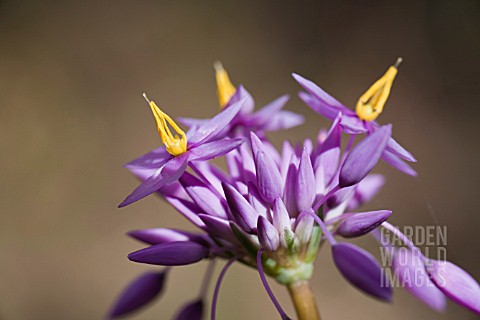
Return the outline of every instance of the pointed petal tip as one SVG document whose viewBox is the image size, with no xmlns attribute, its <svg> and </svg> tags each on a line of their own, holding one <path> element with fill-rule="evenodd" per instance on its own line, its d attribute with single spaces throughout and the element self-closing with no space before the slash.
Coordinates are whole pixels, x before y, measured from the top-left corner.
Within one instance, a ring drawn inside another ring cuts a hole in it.
<svg viewBox="0 0 480 320">
<path fill-rule="evenodd" d="M 168 273 L 169 267 L 159 272 L 147 272 L 134 279 L 124 290 L 116 301 L 106 318 L 109 319 L 115 319 L 135 311 L 141 308 L 150 302 L 162 293 L 164 286 L 166 274 Z"/>
<path fill-rule="evenodd" d="M 442 261 L 430 260 L 428 264 L 426 264 L 425 269 L 433 283 L 449 298 L 458 304 L 480 315 L 480 286 L 472 276 L 460 267 L 448 261 Z"/>
<path fill-rule="evenodd" d="M 122 208 L 127 206 L 135 202 L 136 201 L 132 201 L 132 199 L 129 199 L 129 197 L 125 198 L 117 207 L 118 208 Z"/>
<path fill-rule="evenodd" d="M 292 72 L 291 74 L 294 79 L 298 81 L 301 81 L 302 79 L 306 79 L 297 73 L 296 72 Z"/>
<path fill-rule="evenodd" d="M 259 240 L 262 246 L 266 249 L 270 251 L 275 251 L 278 249 L 280 242 L 279 234 L 275 228 L 267 219 L 262 216 L 259 216 L 257 222 L 257 231 Z"/>
<path fill-rule="evenodd" d="M 392 126 L 389 124 L 381 127 L 357 144 L 347 156 L 340 170 L 339 183 L 341 188 L 352 186 L 362 181 L 375 166 L 383 154 L 388 142 L 388 140 L 391 136 L 391 130 Z"/>
<path fill-rule="evenodd" d="M 203 318 L 204 304 L 203 299 L 197 299 L 182 306 L 175 317 L 174 320 L 200 320 Z"/>
<path fill-rule="evenodd" d="M 336 232 L 340 235 L 346 238 L 358 237 L 366 234 L 370 232 L 375 229 L 388 219 L 393 212 L 389 210 L 379 210 L 375 211 L 363 212 L 357 213 L 347 218 L 341 222 Z"/>
</svg>

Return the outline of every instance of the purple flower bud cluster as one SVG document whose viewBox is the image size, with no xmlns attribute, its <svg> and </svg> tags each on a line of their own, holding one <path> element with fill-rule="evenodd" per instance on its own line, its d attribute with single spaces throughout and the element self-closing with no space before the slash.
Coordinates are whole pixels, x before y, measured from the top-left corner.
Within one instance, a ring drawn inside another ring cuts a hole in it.
<svg viewBox="0 0 480 320">
<path fill-rule="evenodd" d="M 227 260 L 215 287 L 210 316 L 215 319 L 216 305 L 220 284 L 229 266 L 236 261 L 258 270 L 267 291 L 283 319 L 288 318 L 268 286 L 266 275 L 285 285 L 307 280 L 311 277 L 317 252 L 323 241 L 330 244 L 333 260 L 340 273 L 354 286 L 373 297 L 386 301 L 392 301 L 392 289 L 383 278 L 380 265 L 369 252 L 343 240 L 364 235 L 384 226 L 392 232 L 400 233 L 386 222 L 393 211 L 383 210 L 364 212 L 354 211 L 374 197 L 384 183 L 383 176 L 369 173 L 381 159 L 409 176 L 417 174 L 405 161 L 415 162 L 415 158 L 392 138 L 392 126 L 360 120 L 354 112 L 341 104 L 309 80 L 295 74 L 294 77 L 306 91 L 299 95 L 313 110 L 333 121 L 328 131 L 322 130 L 315 141 L 307 139 L 297 145 L 285 140 L 280 151 L 265 136 L 264 132 L 288 128 L 301 124 L 304 119 L 299 115 L 282 109 L 289 97 L 283 95 L 255 113 L 253 98 L 241 85 L 220 113 L 211 119 L 205 120 L 182 118 L 182 123 L 189 126 L 187 152 L 176 156 L 167 153 L 164 147 L 158 148 L 127 164 L 127 168 L 142 181 L 120 206 L 126 206 L 153 193 L 161 196 L 199 230 L 194 232 L 163 228 L 131 231 L 129 235 L 149 246 L 127 255 L 131 261 L 153 265 L 168 266 L 164 271 L 145 274 L 131 283 L 117 301 L 109 315 L 113 318 L 132 312 L 150 301 L 161 292 L 167 272 L 171 266 L 189 265 L 205 259 L 211 260 L 200 293 L 178 312 L 176 319 L 202 319 L 204 312 L 204 303 L 213 263 L 217 259 Z M 415 258 L 408 255 L 409 264 L 393 264 L 397 269 L 404 268 L 413 273 L 420 267 L 435 286 L 406 288 L 434 309 L 443 310 L 445 296 L 480 314 L 480 287 L 470 276 L 453 264 L 436 262 L 425 258 Z M 208 160 L 222 156 L 225 160 L 227 171 Z M 342 138 L 348 137 L 347 145 L 342 148 Z M 405 243 L 414 250 L 414 246 L 406 238 Z"/>
</svg>

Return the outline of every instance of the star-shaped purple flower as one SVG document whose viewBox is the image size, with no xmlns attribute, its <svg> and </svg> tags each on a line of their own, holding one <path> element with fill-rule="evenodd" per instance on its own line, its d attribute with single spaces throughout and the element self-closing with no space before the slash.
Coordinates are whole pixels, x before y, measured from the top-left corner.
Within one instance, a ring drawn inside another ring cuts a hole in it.
<svg viewBox="0 0 480 320">
<path fill-rule="evenodd" d="M 307 92 L 300 92 L 299 97 L 316 112 L 333 121 L 339 113 L 343 113 L 340 123 L 344 132 L 352 135 L 365 134 L 371 134 L 381 126 L 376 122 L 361 119 L 358 114 L 341 103 L 323 90 L 313 82 L 297 74 L 293 74 L 294 78 Z M 404 148 L 394 139 L 390 138 L 383 154 L 382 159 L 400 171 L 412 176 L 417 176 L 415 170 L 408 165 L 405 161 L 412 162 L 417 162 L 411 153 Z"/>
<path fill-rule="evenodd" d="M 218 157 L 223 156 L 243 143 L 244 139 L 238 138 L 234 139 L 226 138 L 222 139 L 218 136 L 229 124 L 242 107 L 246 100 L 241 100 L 224 109 L 214 117 L 199 126 L 194 126 L 185 134 L 186 144 L 185 151 L 175 156 L 168 151 L 168 146 L 163 146 L 152 151 L 126 164 L 125 167 L 135 173 L 133 174 L 148 176 L 118 207 L 124 207 L 145 197 L 155 192 L 164 186 L 172 183 L 178 180 L 185 171 L 188 163 L 192 161 L 209 160 Z"/>
<path fill-rule="evenodd" d="M 240 135 L 245 136 L 251 131 L 258 133 L 288 129 L 299 125 L 304 122 L 304 117 L 294 112 L 283 110 L 283 108 L 289 99 L 289 95 L 284 95 L 276 99 L 254 112 L 255 104 L 254 100 L 250 93 L 241 85 L 235 88 L 228 77 L 228 75 L 222 65 L 218 62 L 215 64 L 219 101 L 221 108 L 227 108 L 245 99 L 245 102 L 239 113 L 233 118 L 231 122 L 224 130 L 223 135 L 232 137 Z M 202 125 L 208 119 L 179 118 L 180 122 L 190 127 Z"/>
</svg>

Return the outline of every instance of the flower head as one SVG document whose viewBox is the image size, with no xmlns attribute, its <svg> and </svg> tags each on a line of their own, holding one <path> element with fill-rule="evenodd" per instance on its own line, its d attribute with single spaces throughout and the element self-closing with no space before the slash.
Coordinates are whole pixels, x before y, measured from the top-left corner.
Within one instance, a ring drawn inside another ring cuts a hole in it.
<svg viewBox="0 0 480 320">
<path fill-rule="evenodd" d="M 232 87 L 224 69 L 217 66 L 220 104 L 228 100 L 220 113 L 211 119 L 194 123 L 186 134 L 150 100 L 163 146 L 127 164 L 127 168 L 144 182 L 120 205 L 125 206 L 154 192 L 159 194 L 200 231 L 194 232 L 161 228 L 131 231 L 129 235 L 147 246 L 128 255 L 129 260 L 139 263 L 167 267 L 190 265 L 203 260 L 210 260 L 200 291 L 177 314 L 176 319 L 202 319 L 208 284 L 216 260 L 226 260 L 215 287 L 211 307 L 212 319 L 215 319 L 217 301 L 221 283 L 228 269 L 236 261 L 257 270 L 265 289 L 282 319 L 290 319 L 269 287 L 267 276 L 288 287 L 296 304 L 297 313 L 303 318 L 317 319 L 319 315 L 307 284 L 313 273 L 317 253 L 322 244 L 329 243 L 336 268 L 349 283 L 370 296 L 385 301 L 392 301 L 393 291 L 378 261 L 367 251 L 344 240 L 370 234 L 375 235 L 380 227 L 398 236 L 408 249 L 408 265 L 396 263 L 401 257 L 398 250 L 392 252 L 393 266 L 397 273 L 423 275 L 434 288 L 414 284 L 408 290 L 435 309 L 444 309 L 445 296 L 480 314 L 480 286 L 464 271 L 453 264 L 441 264 L 422 255 L 413 258 L 411 253 L 419 251 L 409 239 L 387 221 L 393 211 L 382 209 L 363 212 L 354 212 L 377 193 L 385 181 L 379 174 L 370 174 L 380 159 L 398 161 L 403 149 L 396 146 L 391 137 L 392 125 L 380 126 L 372 121 L 383 110 L 395 73 L 390 70 L 360 98 L 359 115 L 348 109 L 306 79 L 294 76 L 310 94 L 302 96 L 334 121 L 328 131 L 321 130 L 315 142 L 308 139 L 294 146 L 286 140 L 279 152 L 263 134 L 263 130 L 255 131 L 248 124 L 251 119 L 266 118 L 268 114 L 248 113 L 249 96 L 240 86 L 231 97 Z M 162 271 L 140 277 L 129 286 L 112 310 L 111 317 L 120 316 L 144 305 L 161 292 L 166 272 Z M 342 134 L 368 133 L 366 137 L 355 145 L 352 139 L 342 148 Z M 206 160 L 224 155 L 227 171 Z M 393 248 L 392 244 L 379 239 L 380 245 L 386 248 Z M 277 103 L 266 110 L 280 110 Z"/>
</svg>

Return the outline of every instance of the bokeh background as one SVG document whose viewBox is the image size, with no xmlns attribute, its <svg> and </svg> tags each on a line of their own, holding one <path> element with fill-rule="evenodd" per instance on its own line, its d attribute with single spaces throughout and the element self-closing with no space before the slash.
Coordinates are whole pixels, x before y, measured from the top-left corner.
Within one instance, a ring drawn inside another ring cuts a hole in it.
<svg viewBox="0 0 480 320">
<path fill-rule="evenodd" d="M 334 1 L 289 1 L 0 1 L 0 144 L 2 152 L 0 178 L 0 319 L 102 319 L 116 296 L 129 280 L 149 267 L 128 262 L 126 254 L 143 246 L 124 236 L 127 230 L 152 227 L 192 227 L 178 214 L 154 195 L 122 210 L 115 207 L 138 183 L 121 165 L 160 144 L 150 112 L 141 95 L 145 91 L 172 116 L 208 117 L 218 111 L 212 63 L 220 59 L 236 84 L 243 83 L 253 94 L 259 106 L 286 92 L 293 96 L 287 108 L 308 116 L 305 126 L 270 136 L 277 143 L 286 137 L 294 141 L 314 136 L 320 126 L 329 124 L 304 106 L 295 95 L 300 89 L 290 76 L 292 70 L 312 79 L 344 103 L 353 107 L 359 95 L 400 56 L 405 58 L 381 122 L 394 122 L 394 136 L 417 157 L 419 178 L 407 177 L 382 164 L 376 171 L 386 174 L 388 182 L 383 191 L 367 208 L 390 208 L 395 212 L 390 221 L 398 225 L 448 225 L 448 258 L 468 270 L 475 278 L 480 279 L 480 213 L 479 172 L 480 70 L 480 1 Z M 446 314 L 436 314 L 402 290 L 397 290 L 394 305 L 383 304 L 363 295 L 346 283 L 335 269 L 327 250 L 321 251 L 312 283 L 324 319 L 477 319 L 475 315 L 451 303 Z M 237 265 L 228 273 L 222 287 L 218 311 L 219 319 L 278 319 L 255 271 Z M 202 264 L 174 269 L 169 280 L 167 290 L 160 301 L 131 319 L 169 319 L 184 302 L 195 297 L 206 266 Z M 273 284 L 279 298 L 293 316 L 286 290 Z M 376 252 L 379 248 L 367 237 L 355 242 Z"/>
</svg>

